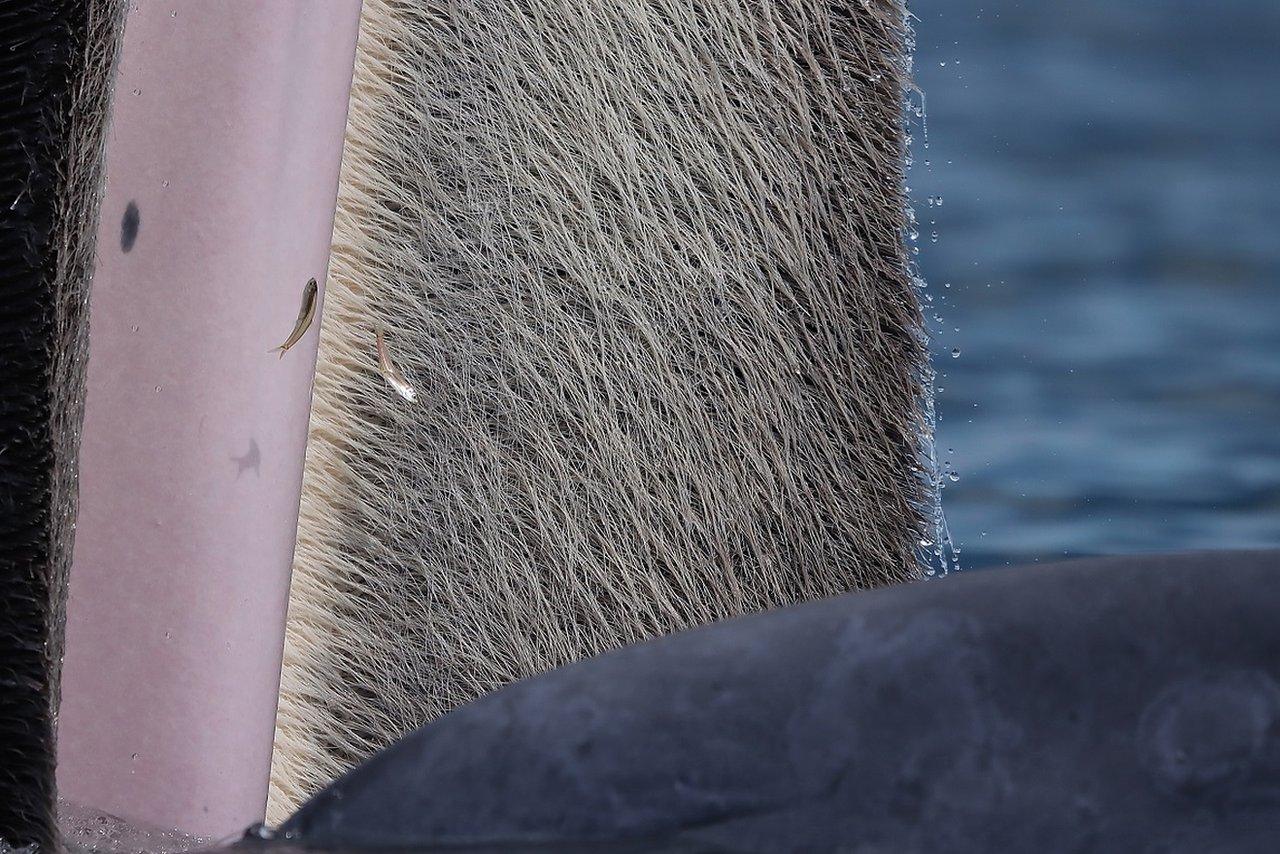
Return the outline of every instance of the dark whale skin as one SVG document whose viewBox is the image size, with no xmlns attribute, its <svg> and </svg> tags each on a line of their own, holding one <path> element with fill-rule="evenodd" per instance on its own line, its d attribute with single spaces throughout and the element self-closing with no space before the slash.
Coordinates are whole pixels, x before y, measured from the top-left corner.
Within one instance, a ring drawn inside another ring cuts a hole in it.
<svg viewBox="0 0 1280 854">
<path fill-rule="evenodd" d="M 349 850 L 440 845 L 478 846 L 639 845 L 636 850 L 978 852 L 1007 851 L 1273 851 L 1280 826 L 1280 620 L 1280 553 L 1216 553 L 1088 560 L 1059 565 L 987 572 L 851 595 L 731 621 L 628 648 L 515 684 L 424 727 L 330 786 L 283 825 L 282 832 L 306 847 Z"/>
</svg>

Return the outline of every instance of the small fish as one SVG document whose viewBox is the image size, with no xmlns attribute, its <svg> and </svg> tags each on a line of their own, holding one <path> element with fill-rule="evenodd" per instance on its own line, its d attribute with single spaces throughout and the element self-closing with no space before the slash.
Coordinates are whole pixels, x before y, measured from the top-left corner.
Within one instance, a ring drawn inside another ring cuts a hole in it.
<svg viewBox="0 0 1280 854">
<path fill-rule="evenodd" d="M 384 377 L 394 390 L 406 400 L 412 402 L 416 400 L 416 391 L 391 361 L 389 357 L 383 332 L 380 328 L 376 333 L 379 367 Z"/>
<path fill-rule="evenodd" d="M 316 278 L 311 278 L 304 287 L 301 307 L 294 328 L 284 343 L 268 352 L 279 352 L 280 357 L 300 340 L 309 328 L 314 318 L 317 302 L 318 289 Z"/>
</svg>

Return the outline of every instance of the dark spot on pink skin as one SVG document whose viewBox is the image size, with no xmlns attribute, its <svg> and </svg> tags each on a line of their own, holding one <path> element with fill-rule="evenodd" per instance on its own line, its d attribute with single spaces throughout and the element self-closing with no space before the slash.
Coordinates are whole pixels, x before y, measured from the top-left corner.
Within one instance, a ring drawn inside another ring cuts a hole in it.
<svg viewBox="0 0 1280 854">
<path fill-rule="evenodd" d="M 131 200 L 127 206 L 121 222 L 121 236 L 120 240 L 122 252 L 128 253 L 133 247 L 136 241 L 140 224 L 140 213 L 136 202 Z"/>
<path fill-rule="evenodd" d="M 249 449 L 243 456 L 231 456 L 232 461 L 236 463 L 237 469 L 237 479 L 246 471 L 253 471 L 256 477 L 260 474 L 259 470 L 261 457 L 259 447 L 255 439 L 251 437 Z"/>
</svg>

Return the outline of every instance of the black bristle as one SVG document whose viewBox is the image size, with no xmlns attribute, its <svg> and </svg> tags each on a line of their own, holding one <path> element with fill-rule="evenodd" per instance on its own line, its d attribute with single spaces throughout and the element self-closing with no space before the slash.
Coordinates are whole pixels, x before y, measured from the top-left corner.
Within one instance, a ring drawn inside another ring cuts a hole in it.
<svg viewBox="0 0 1280 854">
<path fill-rule="evenodd" d="M 87 305 L 110 78 L 123 19 L 121 0 L 0 0 L 0 842 L 16 847 L 36 845 L 43 850 L 56 849 L 55 736 L 67 572 L 74 526 L 76 455 L 83 402 L 88 317 Z"/>
</svg>

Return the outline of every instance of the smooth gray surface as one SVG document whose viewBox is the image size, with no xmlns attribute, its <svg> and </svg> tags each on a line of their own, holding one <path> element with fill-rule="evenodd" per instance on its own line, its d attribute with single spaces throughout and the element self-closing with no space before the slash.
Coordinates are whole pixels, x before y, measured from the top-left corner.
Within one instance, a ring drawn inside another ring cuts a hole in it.
<svg viewBox="0 0 1280 854">
<path fill-rule="evenodd" d="M 648 840 L 654 850 L 970 852 L 974 851 L 1274 851 L 1280 835 L 1280 553 L 1224 553 L 1107 560 L 984 573 L 840 598 L 730 622 L 637 646 L 511 686 L 414 733 L 327 789 L 282 828 L 308 847 L 363 848 L 567 840 Z"/>
</svg>

